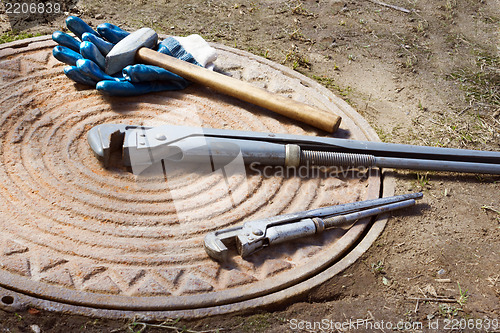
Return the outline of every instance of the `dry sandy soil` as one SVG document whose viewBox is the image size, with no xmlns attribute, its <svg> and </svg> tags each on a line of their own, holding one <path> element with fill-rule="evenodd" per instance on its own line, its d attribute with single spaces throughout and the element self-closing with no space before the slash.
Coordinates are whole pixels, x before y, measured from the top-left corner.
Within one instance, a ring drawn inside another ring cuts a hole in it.
<svg viewBox="0 0 500 333">
<path fill-rule="evenodd" d="M 103 22 L 111 22 L 132 30 L 142 26 L 150 26 L 159 32 L 176 35 L 198 33 L 208 40 L 249 51 L 290 67 L 318 81 L 346 100 L 371 123 L 383 141 L 391 142 L 500 151 L 500 29 L 500 3 L 496 0 L 386 0 L 407 10 L 390 8 L 376 1 L 348 0 L 267 1 L 177 0 L 112 0 L 106 1 L 82 0 L 63 7 L 71 14 L 80 16 L 94 26 Z M 298 319 L 311 322 L 325 319 L 337 322 L 362 319 L 375 323 L 380 321 L 422 323 L 423 329 L 406 326 L 399 330 L 408 332 L 495 331 L 479 324 L 452 331 L 453 325 L 463 319 L 485 324 L 500 317 L 500 177 L 437 173 L 398 172 L 396 192 L 423 191 L 425 195 L 420 207 L 391 218 L 383 234 L 362 258 L 339 276 L 318 287 L 307 296 L 279 307 L 248 315 L 232 315 L 200 320 L 145 324 L 122 321 L 113 321 L 48 313 L 34 309 L 20 313 L 0 312 L 0 330 L 4 332 L 33 332 L 38 325 L 42 332 L 78 331 L 99 332 L 162 332 L 171 330 L 257 332 L 290 331 Z M 8 31 L 48 34 L 63 27 L 64 16 L 20 20 L 1 14 L 2 38 L 16 35 Z M 416 298 L 440 299 L 442 295 L 455 302 L 417 301 Z M 346 327 L 339 329 L 332 327 L 330 331 L 365 331 Z M 392 330 L 375 328 L 367 331 L 388 332 Z M 445 319 L 456 319 L 445 329 Z M 438 319 L 440 330 L 431 329 Z M 305 327 L 304 331 L 322 331 Z"/>
</svg>

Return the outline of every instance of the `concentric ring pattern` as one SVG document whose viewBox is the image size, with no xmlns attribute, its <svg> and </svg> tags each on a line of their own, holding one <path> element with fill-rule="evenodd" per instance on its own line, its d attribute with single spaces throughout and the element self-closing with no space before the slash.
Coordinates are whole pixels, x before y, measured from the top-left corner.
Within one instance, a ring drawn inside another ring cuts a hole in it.
<svg viewBox="0 0 500 333">
<path fill-rule="evenodd" d="M 93 155 L 86 141 L 87 132 L 95 125 L 109 123 L 149 125 L 169 124 L 296 134 L 317 134 L 313 129 L 199 86 L 192 86 L 181 92 L 167 92 L 127 98 L 111 98 L 74 84 L 62 74 L 63 66 L 51 56 L 52 43 L 41 37 L 25 44 L 1 49 L 0 80 L 0 255 L 1 269 L 16 278 L 1 284 L 23 291 L 26 285 L 37 286 L 51 297 L 64 301 L 113 307 L 124 297 L 141 297 L 149 307 L 178 308 L 222 304 L 258 296 L 286 287 L 326 267 L 345 250 L 342 239 L 355 240 L 364 230 L 360 227 L 348 231 L 332 230 L 321 236 L 271 248 L 244 260 L 235 256 L 233 261 L 222 265 L 211 260 L 203 250 L 203 238 L 206 232 L 238 224 L 251 219 L 377 197 L 380 181 L 378 177 L 360 178 L 351 175 L 332 177 L 325 175 L 263 175 L 255 170 L 245 170 L 226 179 L 218 172 L 207 173 L 181 169 L 165 178 L 139 178 L 118 165 L 106 170 Z M 328 92 L 300 75 L 260 58 L 217 45 L 219 56 L 217 67 L 226 73 L 329 110 L 334 104 Z M 363 132 L 345 115 L 343 133 L 356 139 L 365 139 Z"/>
</svg>

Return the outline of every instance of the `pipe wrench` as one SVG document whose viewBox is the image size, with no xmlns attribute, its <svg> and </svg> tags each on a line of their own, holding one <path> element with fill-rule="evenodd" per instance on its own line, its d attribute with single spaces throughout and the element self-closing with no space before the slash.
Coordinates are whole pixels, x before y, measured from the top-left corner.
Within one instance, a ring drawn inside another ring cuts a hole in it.
<svg viewBox="0 0 500 333">
<path fill-rule="evenodd" d="M 204 242 L 205 250 L 210 257 L 221 262 L 228 260 L 231 247 L 235 248 L 238 253 L 244 258 L 264 248 L 269 246 L 320 233 L 329 228 L 349 228 L 356 220 L 415 205 L 416 199 L 422 198 L 422 192 L 402 195 L 333 206 L 250 221 L 246 222 L 242 225 L 208 233 L 205 237 Z"/>
<path fill-rule="evenodd" d="M 242 156 L 245 164 L 257 163 L 263 165 L 294 167 L 304 166 L 311 167 L 317 166 L 351 168 L 389 168 L 493 174 L 500 174 L 500 152 L 431 147 L 322 137 L 229 130 L 207 128 L 165 125 L 154 127 L 133 126 L 117 124 L 103 124 L 93 127 L 88 133 L 88 141 L 95 154 L 107 167 L 111 151 L 119 150 L 124 166 L 131 166 L 137 170 L 143 170 L 160 161 L 173 162 L 200 163 L 209 157 L 219 163 L 229 162 L 237 156 Z"/>
</svg>

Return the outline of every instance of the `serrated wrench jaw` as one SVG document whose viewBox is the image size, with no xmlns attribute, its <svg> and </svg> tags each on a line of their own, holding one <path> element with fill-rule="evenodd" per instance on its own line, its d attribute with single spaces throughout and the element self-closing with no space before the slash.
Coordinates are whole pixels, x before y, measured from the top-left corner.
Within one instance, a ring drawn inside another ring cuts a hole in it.
<svg viewBox="0 0 500 333">
<path fill-rule="evenodd" d="M 105 167 L 109 167 L 109 162 L 110 156 L 113 151 L 122 151 L 127 131 L 135 130 L 140 127 L 136 126 L 123 124 L 102 124 L 92 127 L 87 134 L 87 140 L 95 156 L 102 162 Z"/>
</svg>

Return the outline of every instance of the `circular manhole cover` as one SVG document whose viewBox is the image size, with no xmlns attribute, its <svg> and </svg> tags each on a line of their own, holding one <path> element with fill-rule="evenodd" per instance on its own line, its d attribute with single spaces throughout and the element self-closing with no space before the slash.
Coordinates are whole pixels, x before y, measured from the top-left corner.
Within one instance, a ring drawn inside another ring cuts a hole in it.
<svg viewBox="0 0 500 333">
<path fill-rule="evenodd" d="M 170 174 L 166 182 L 150 182 L 119 168 L 104 169 L 94 156 L 87 143 L 86 134 L 93 126 L 104 123 L 116 123 L 152 126 L 166 124 L 281 133 L 318 135 L 314 129 L 256 107 L 216 93 L 199 86 L 192 86 L 182 92 L 166 92 L 126 98 L 111 98 L 72 83 L 62 72 L 63 65 L 52 57 L 50 37 L 46 36 L 3 45 L 0 49 L 1 96 L 0 157 L 0 297 L 3 308 L 14 308 L 28 304 L 48 309 L 108 317 L 128 316 L 132 313 L 146 318 L 189 317 L 238 311 L 281 301 L 309 289 L 353 261 L 371 244 L 383 227 L 383 221 L 374 229 L 370 221 L 360 221 L 348 231 L 330 230 L 317 237 L 303 239 L 266 249 L 244 260 L 238 257 L 223 265 L 210 259 L 203 249 L 203 237 L 207 232 L 240 224 L 247 220 L 379 197 L 382 181 L 379 176 L 360 177 L 349 174 L 284 175 L 248 170 L 231 176 L 231 187 L 228 192 L 228 179 L 221 173 L 182 172 Z M 375 133 L 354 110 L 319 84 L 289 69 L 248 53 L 214 44 L 218 52 L 217 67 L 224 72 L 276 92 L 339 114 L 344 118 L 338 136 L 361 140 L 377 140 Z"/>
</svg>

